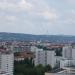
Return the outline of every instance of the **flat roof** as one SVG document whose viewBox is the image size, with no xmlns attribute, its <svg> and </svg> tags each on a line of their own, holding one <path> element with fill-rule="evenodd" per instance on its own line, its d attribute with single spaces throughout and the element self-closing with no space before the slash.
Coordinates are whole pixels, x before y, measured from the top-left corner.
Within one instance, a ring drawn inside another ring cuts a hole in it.
<svg viewBox="0 0 75 75">
<path fill-rule="evenodd" d="M 75 73 L 45 73 L 45 75 L 75 75 Z"/>
</svg>

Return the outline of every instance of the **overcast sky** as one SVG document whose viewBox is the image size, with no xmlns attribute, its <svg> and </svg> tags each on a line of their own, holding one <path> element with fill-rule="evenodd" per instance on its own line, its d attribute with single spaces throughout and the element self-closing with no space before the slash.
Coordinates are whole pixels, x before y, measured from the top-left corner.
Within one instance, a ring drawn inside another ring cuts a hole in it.
<svg viewBox="0 0 75 75">
<path fill-rule="evenodd" d="M 75 0 L 0 0 L 0 32 L 10 32 L 21 33 L 36 34 L 47 34 L 51 35 L 54 34 L 52 35 L 58 34 L 71 35 L 75 35 Z"/>
</svg>

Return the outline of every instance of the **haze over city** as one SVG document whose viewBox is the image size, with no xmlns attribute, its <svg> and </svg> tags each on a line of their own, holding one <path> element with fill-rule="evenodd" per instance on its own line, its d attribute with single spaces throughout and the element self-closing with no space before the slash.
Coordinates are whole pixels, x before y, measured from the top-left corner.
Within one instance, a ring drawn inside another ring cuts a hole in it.
<svg viewBox="0 0 75 75">
<path fill-rule="evenodd" d="M 53 35 L 58 34 L 71 35 L 75 35 L 75 0 L 0 0 L 0 32 L 5 32 L 20 33 L 35 34 L 44 34 Z"/>
</svg>

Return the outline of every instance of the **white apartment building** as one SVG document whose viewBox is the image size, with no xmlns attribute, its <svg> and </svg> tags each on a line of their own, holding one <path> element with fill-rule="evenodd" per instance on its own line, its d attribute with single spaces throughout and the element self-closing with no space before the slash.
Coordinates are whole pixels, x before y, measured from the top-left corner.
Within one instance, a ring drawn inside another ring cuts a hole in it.
<svg viewBox="0 0 75 75">
<path fill-rule="evenodd" d="M 51 50 L 46 50 L 40 49 L 34 46 L 31 48 L 32 50 L 35 54 L 34 62 L 35 66 L 39 64 L 46 65 L 50 64 L 52 67 L 59 66 L 60 68 L 64 68 L 64 67 L 69 65 L 72 66 L 70 65 L 75 66 L 75 48 L 71 48 L 73 47 L 69 45 L 70 46 L 64 46 L 62 52 L 62 57 L 59 57 L 55 56 L 55 51 Z"/>
<path fill-rule="evenodd" d="M 34 60 L 35 66 L 41 64 L 45 66 L 46 65 L 51 65 L 53 68 L 55 65 L 55 52 L 53 50 L 49 51 L 45 50 L 40 50 L 38 51 L 39 50 L 35 51 L 35 56 Z"/>
<path fill-rule="evenodd" d="M 0 66 L 1 70 L 5 72 L 9 75 L 13 75 L 14 62 L 14 54 L 13 53 L 8 51 L 9 52 L 4 52 L 0 53 Z"/>
<path fill-rule="evenodd" d="M 37 48 L 38 47 L 32 46 L 31 46 L 31 52 L 35 52 Z"/>
<path fill-rule="evenodd" d="M 75 47 L 69 46 L 65 46 L 64 48 L 63 46 L 63 51 L 62 52 L 63 58 L 75 60 Z"/>
<path fill-rule="evenodd" d="M 44 50 L 42 49 L 40 49 L 35 46 L 31 46 L 31 52 L 42 51 Z"/>
<path fill-rule="evenodd" d="M 72 59 L 75 60 L 75 48 L 73 48 L 72 51 Z"/>
<path fill-rule="evenodd" d="M 60 61 L 60 68 L 65 68 L 67 66 L 75 66 L 75 48 L 71 46 L 64 46 L 63 48 L 62 55 L 62 59 Z"/>
<path fill-rule="evenodd" d="M 63 49 L 62 53 L 63 57 L 63 58 L 72 59 L 72 46 L 64 46 Z"/>
<path fill-rule="evenodd" d="M 64 46 L 62 50 L 62 58 L 60 60 L 60 68 L 64 68 L 62 69 L 66 68 L 66 67 L 71 65 L 72 57 L 72 46 Z"/>
<path fill-rule="evenodd" d="M 60 68 L 61 68 L 65 69 L 66 67 L 71 66 L 72 63 L 71 60 L 63 59 L 61 60 L 60 61 Z"/>
<path fill-rule="evenodd" d="M 0 75 L 8 75 L 6 72 L 2 71 L 0 71 Z"/>
</svg>

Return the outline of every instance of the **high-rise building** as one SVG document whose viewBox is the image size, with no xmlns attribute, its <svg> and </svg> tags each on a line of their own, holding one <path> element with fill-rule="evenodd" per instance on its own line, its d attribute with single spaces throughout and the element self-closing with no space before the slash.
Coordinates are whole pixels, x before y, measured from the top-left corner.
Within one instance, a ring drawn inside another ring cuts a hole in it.
<svg viewBox="0 0 75 75">
<path fill-rule="evenodd" d="M 5 72 L 9 75 L 13 75 L 14 62 L 14 54 L 13 53 L 9 51 L 4 51 L 6 52 L 1 52 L 0 55 L 0 69 Z"/>
<path fill-rule="evenodd" d="M 60 60 L 60 68 L 64 68 L 70 66 L 68 67 L 73 66 L 75 66 L 75 48 L 71 46 L 64 46 L 63 49 L 62 54 L 63 58 Z"/>
<path fill-rule="evenodd" d="M 3 71 L 0 71 L 0 75 L 7 75 L 9 74 Z"/>
<path fill-rule="evenodd" d="M 63 49 L 62 53 L 63 57 L 63 58 L 72 59 L 72 46 L 64 46 Z"/>
<path fill-rule="evenodd" d="M 73 48 L 72 51 L 72 59 L 75 60 L 75 48 Z"/>
<path fill-rule="evenodd" d="M 54 58 L 55 52 L 53 50 L 49 51 L 43 50 L 44 51 L 38 50 L 40 51 L 35 51 L 35 55 L 34 62 L 35 66 L 41 64 L 45 66 L 46 65 L 51 65 L 53 68 L 55 64 L 55 56 Z"/>
</svg>

